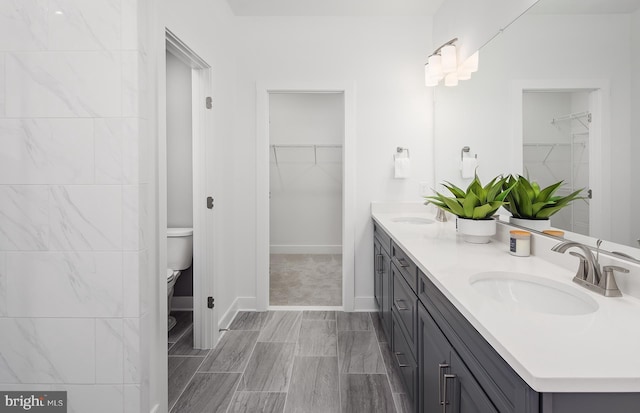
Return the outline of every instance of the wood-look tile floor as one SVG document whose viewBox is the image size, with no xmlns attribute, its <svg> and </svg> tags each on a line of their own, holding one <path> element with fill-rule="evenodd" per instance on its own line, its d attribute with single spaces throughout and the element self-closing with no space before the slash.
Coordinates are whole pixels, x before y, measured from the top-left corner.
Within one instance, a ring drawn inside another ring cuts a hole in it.
<svg viewBox="0 0 640 413">
<path fill-rule="evenodd" d="M 219 412 L 224 413 L 283 413 L 287 412 L 308 413 L 403 413 L 411 411 L 397 368 L 393 364 L 377 315 L 373 313 L 349 313 L 329 311 L 279 311 L 275 312 L 239 312 L 216 347 L 209 351 L 193 350 L 192 345 L 192 317 L 188 314 L 176 313 L 178 323 L 169 336 L 169 406 L 171 413 Z"/>
</svg>

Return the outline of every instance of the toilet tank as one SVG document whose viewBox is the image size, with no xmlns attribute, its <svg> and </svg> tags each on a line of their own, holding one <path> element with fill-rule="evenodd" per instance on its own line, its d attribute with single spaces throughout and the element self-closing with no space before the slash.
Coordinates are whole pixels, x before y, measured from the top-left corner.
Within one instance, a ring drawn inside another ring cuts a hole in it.
<svg viewBox="0 0 640 413">
<path fill-rule="evenodd" d="M 174 270 L 184 270 L 190 267 L 192 263 L 193 249 L 193 228 L 167 228 L 167 268 Z"/>
</svg>

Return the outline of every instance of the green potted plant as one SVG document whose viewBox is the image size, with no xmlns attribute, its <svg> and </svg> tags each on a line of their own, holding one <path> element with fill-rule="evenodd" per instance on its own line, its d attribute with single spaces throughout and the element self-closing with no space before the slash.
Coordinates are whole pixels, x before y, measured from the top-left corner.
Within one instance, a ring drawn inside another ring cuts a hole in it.
<svg viewBox="0 0 640 413">
<path fill-rule="evenodd" d="M 583 198 L 579 196 L 583 189 L 580 189 L 566 196 L 560 196 L 554 195 L 564 182 L 560 181 L 545 188 L 541 189 L 538 183 L 531 181 L 524 177 L 519 175 L 518 176 L 510 175 L 503 185 L 504 188 L 512 188 L 506 198 L 507 202 L 504 207 L 511 213 L 510 223 L 541 231 L 550 228 L 550 217 L 568 205 L 574 200 Z"/>
<path fill-rule="evenodd" d="M 507 179 L 500 176 L 495 177 L 483 187 L 476 173 L 476 175 L 465 191 L 449 182 L 441 184 L 454 196 L 446 196 L 437 192 L 435 196 L 425 197 L 428 202 L 445 211 L 452 213 L 458 217 L 456 224 L 458 233 L 462 235 L 464 240 L 471 243 L 488 243 L 490 239 L 496 232 L 496 221 L 492 218 L 496 211 L 505 204 L 505 199 L 511 190 L 507 183 Z"/>
</svg>

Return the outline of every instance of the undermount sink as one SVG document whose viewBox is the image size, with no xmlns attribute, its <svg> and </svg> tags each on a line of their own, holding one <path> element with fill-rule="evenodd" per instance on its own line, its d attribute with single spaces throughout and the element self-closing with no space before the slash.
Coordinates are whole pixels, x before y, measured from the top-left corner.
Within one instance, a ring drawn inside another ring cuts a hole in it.
<svg viewBox="0 0 640 413">
<path fill-rule="evenodd" d="M 397 223 L 404 223 L 418 225 L 423 225 L 432 224 L 434 221 L 430 219 L 419 217 L 398 217 L 396 218 L 392 218 L 391 221 Z"/>
<path fill-rule="evenodd" d="M 473 288 L 482 294 L 502 303 L 518 307 L 533 312 L 558 315 L 583 315 L 595 312 L 598 308 L 597 302 L 587 294 L 572 287 L 545 278 L 523 273 L 501 272 L 484 272 L 472 276 L 469 281 Z"/>
</svg>

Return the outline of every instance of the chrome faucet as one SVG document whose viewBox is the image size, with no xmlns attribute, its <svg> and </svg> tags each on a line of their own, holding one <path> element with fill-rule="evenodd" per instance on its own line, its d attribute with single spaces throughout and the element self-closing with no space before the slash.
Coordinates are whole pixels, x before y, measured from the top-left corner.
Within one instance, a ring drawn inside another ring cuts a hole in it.
<svg viewBox="0 0 640 413">
<path fill-rule="evenodd" d="M 615 266 L 604 266 L 601 271 L 597 256 L 596 258 L 590 248 L 583 244 L 572 241 L 566 241 L 553 246 L 552 250 L 557 252 L 564 253 L 570 248 L 574 247 L 580 249 L 584 254 L 570 252 L 571 255 L 576 256 L 580 259 L 580 264 L 577 272 L 573 279 L 573 281 L 592 291 L 607 297 L 618 297 L 622 295 L 616 283 L 614 275 L 614 271 L 626 273 L 630 272 L 626 268 Z M 604 271 L 604 276 L 601 272 Z"/>
<path fill-rule="evenodd" d="M 437 213 L 435 219 L 440 222 L 447 222 L 447 219 L 445 211 L 440 208 L 437 208 Z"/>
</svg>

